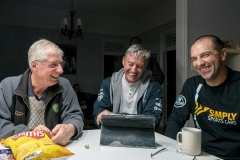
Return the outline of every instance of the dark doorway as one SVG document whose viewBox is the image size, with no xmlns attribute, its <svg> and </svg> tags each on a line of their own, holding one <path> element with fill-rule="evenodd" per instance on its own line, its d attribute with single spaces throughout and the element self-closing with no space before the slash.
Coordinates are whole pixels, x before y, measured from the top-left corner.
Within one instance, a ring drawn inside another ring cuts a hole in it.
<svg viewBox="0 0 240 160">
<path fill-rule="evenodd" d="M 104 55 L 104 79 L 108 77 L 112 76 L 113 72 L 114 72 L 115 66 L 116 65 L 118 61 L 122 59 L 122 56 L 106 55 Z"/>
<path fill-rule="evenodd" d="M 174 104 L 176 100 L 176 50 L 172 50 L 172 51 L 165 52 L 166 59 L 167 63 L 166 65 L 167 79 L 167 118 L 169 117 L 172 111 Z"/>
</svg>

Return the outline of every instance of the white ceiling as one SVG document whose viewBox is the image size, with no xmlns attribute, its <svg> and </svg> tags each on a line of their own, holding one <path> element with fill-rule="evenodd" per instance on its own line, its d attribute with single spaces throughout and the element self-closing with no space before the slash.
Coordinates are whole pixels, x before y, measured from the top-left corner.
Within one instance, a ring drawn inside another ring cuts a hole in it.
<svg viewBox="0 0 240 160">
<path fill-rule="evenodd" d="M 141 13 L 144 13 L 150 10 L 155 6 L 159 4 L 160 4 L 161 0 L 108 0 L 73 0 L 73 10 L 78 11 L 82 13 L 87 13 L 105 15 L 117 17 L 129 18 L 133 18 L 137 16 Z M 59 9 L 66 10 L 66 12 L 71 10 L 72 8 L 72 0 L 7 0 L 5 1 L 0 1 L 0 5 L 2 3 L 9 3 L 21 5 L 32 6 L 47 8 L 55 9 Z"/>
</svg>

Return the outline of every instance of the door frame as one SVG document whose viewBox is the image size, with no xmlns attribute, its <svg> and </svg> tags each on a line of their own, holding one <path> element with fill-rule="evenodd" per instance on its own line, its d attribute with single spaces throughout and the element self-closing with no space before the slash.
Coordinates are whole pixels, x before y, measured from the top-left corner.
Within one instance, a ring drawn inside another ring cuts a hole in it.
<svg viewBox="0 0 240 160">
<path fill-rule="evenodd" d="M 176 44 L 175 46 L 165 47 L 165 36 L 175 33 L 176 36 L 176 27 L 171 29 L 167 30 L 161 33 L 160 36 L 160 58 L 159 63 L 160 61 L 160 66 L 163 70 L 164 73 L 167 73 L 166 64 L 166 59 L 165 52 L 170 51 L 176 50 Z M 167 123 L 167 86 L 166 79 L 167 81 L 167 76 L 168 75 L 164 74 L 165 76 L 165 80 L 163 86 L 162 84 L 163 94 L 163 112 L 162 119 L 160 125 L 161 127 L 165 127 Z"/>
</svg>

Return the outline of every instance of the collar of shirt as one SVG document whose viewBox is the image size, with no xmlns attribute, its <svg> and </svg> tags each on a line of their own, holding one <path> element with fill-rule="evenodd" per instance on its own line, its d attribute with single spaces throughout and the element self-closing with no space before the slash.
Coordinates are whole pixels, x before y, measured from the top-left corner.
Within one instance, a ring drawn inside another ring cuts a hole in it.
<svg viewBox="0 0 240 160">
<path fill-rule="evenodd" d="M 32 84 L 31 81 L 31 76 L 32 72 L 30 70 L 28 78 L 28 96 L 35 96 L 38 101 L 43 100 L 41 99 L 46 99 L 47 95 L 47 93 L 48 89 L 46 89 L 43 93 L 39 99 L 38 96 L 36 96 L 33 90 Z"/>
<path fill-rule="evenodd" d="M 132 99 L 134 95 L 138 92 L 140 84 L 141 84 L 141 79 L 140 79 L 136 82 L 135 83 L 131 83 L 127 82 L 125 78 L 125 74 L 124 73 L 122 80 L 122 90 L 123 94 L 127 93 L 128 97 L 128 98 Z"/>
<path fill-rule="evenodd" d="M 122 81 L 130 87 L 136 88 L 140 85 L 141 81 L 141 77 L 137 82 L 134 83 L 131 83 L 127 82 L 126 77 L 125 79 L 125 74 L 123 74 L 123 76 Z"/>
</svg>

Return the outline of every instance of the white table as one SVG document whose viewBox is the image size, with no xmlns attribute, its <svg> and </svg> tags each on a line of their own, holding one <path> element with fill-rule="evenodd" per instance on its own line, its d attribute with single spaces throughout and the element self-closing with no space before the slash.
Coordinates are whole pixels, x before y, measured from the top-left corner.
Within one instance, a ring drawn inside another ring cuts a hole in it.
<svg viewBox="0 0 240 160">
<path fill-rule="evenodd" d="M 157 133 L 155 133 L 155 140 L 157 145 L 157 149 L 136 148 L 118 147 L 100 146 L 100 136 L 101 130 L 84 130 L 82 137 L 68 145 L 67 148 L 76 154 L 68 159 L 71 160 L 151 160 L 155 159 L 168 160 L 191 160 L 195 157 L 192 156 L 184 155 L 180 153 L 176 153 L 176 148 L 179 149 L 181 148 L 176 141 L 165 136 Z M 198 160 L 217 160 L 218 158 L 210 155 L 206 153 L 202 152 L 203 153 L 195 158 Z M 151 153 L 155 153 L 162 148 L 168 148 L 169 151 L 165 151 L 157 154 L 151 158 Z M 91 147 L 88 149 L 84 148 L 84 145 L 88 145 Z"/>
<path fill-rule="evenodd" d="M 69 150 L 76 154 L 67 159 L 70 160 L 154 160 L 158 159 L 165 160 L 191 160 L 195 157 L 186 155 L 181 153 L 177 153 L 176 150 L 181 148 L 176 141 L 169 138 L 161 134 L 155 133 L 155 140 L 157 145 L 157 149 L 136 148 L 118 147 L 100 146 L 100 136 L 101 130 L 97 129 L 98 130 L 84 130 L 82 135 L 79 139 L 74 141 L 70 144 L 66 146 Z M 197 155 L 196 160 L 216 160 L 220 158 L 218 158 L 203 152 L 198 156 Z M 162 152 L 157 154 L 151 158 L 151 153 L 155 153 L 162 148 L 167 148 L 167 151 Z M 85 145 L 89 145 L 89 150 L 84 147 Z M 0 149 L 3 148 L 1 145 Z"/>
</svg>

